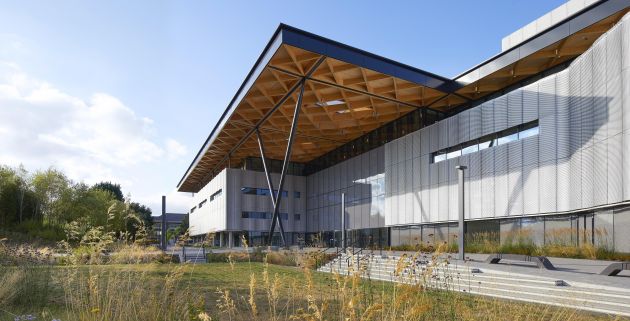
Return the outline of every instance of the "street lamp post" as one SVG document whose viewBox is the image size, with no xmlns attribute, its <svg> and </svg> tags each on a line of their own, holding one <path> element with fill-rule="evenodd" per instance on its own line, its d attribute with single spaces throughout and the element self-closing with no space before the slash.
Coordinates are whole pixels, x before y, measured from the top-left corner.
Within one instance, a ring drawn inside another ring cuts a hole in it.
<svg viewBox="0 0 630 321">
<path fill-rule="evenodd" d="M 465 221 L 464 222 L 465 214 L 465 209 L 464 205 L 465 203 L 464 176 L 464 172 L 467 168 L 466 166 L 460 165 L 455 167 L 458 171 L 458 175 L 459 203 L 459 215 L 458 238 L 458 259 L 463 261 L 465 258 Z"/>
</svg>

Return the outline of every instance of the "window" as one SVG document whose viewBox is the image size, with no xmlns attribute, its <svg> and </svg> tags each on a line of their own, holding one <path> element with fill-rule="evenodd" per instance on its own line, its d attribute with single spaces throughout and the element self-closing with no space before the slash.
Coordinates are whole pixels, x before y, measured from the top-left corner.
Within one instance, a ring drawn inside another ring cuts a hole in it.
<svg viewBox="0 0 630 321">
<path fill-rule="evenodd" d="M 247 211 L 243 211 L 241 217 L 243 218 L 256 219 L 272 219 L 273 215 L 273 213 L 269 212 L 263 212 Z M 288 220 L 288 214 L 286 213 L 279 213 L 280 218 L 284 220 Z"/>
<path fill-rule="evenodd" d="M 254 195 L 266 195 L 266 196 L 270 195 L 269 189 L 265 188 L 242 187 L 241 190 L 243 194 Z M 282 191 L 282 196 L 284 197 L 288 197 L 288 192 L 285 190 Z M 274 195 L 276 195 L 278 190 L 274 190 Z"/>
<path fill-rule="evenodd" d="M 437 151 L 432 154 L 432 162 L 435 163 L 439 162 L 486 149 L 492 147 L 505 144 L 525 138 L 534 136 L 539 134 L 539 129 L 538 120 L 512 127 L 496 133 L 490 134 L 476 140 L 472 140 L 455 146 Z"/>
<path fill-rule="evenodd" d="M 207 201 L 207 199 L 204 199 L 203 201 L 199 203 L 198 208 L 202 208 L 205 204 Z"/>
<path fill-rule="evenodd" d="M 215 199 L 219 197 L 222 193 L 222 189 L 220 189 L 214 193 L 210 196 L 210 200 L 211 202 Z"/>
<path fill-rule="evenodd" d="M 301 215 L 299 214 L 294 214 L 294 220 L 296 221 L 300 221 L 301 219 Z"/>
<path fill-rule="evenodd" d="M 294 191 L 294 198 L 299 198 L 301 197 L 301 193 L 298 191 Z"/>
</svg>

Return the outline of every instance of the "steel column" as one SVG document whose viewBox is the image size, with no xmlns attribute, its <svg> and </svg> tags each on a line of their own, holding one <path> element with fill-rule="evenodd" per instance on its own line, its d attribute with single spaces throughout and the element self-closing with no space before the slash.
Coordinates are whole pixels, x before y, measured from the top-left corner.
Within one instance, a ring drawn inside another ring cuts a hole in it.
<svg viewBox="0 0 630 321">
<path fill-rule="evenodd" d="M 284 185 L 284 181 L 289 164 L 293 142 L 295 137 L 295 133 L 297 126 L 301 108 L 305 84 L 305 79 L 303 78 L 300 85 L 301 86 L 296 105 L 293 118 L 285 155 L 277 193 L 274 208 L 268 242 L 270 246 L 272 241 L 276 220 L 281 224 L 279 214 L 279 210 L 283 187 Z M 284 234 L 281 230 L 281 237 L 283 245 L 286 246 Z M 271 191 L 272 195 L 273 191 Z"/>
<path fill-rule="evenodd" d="M 273 192 L 274 190 L 273 184 L 270 173 L 267 166 L 266 160 L 266 156 L 264 147 L 264 143 L 262 137 L 258 128 L 256 128 L 256 134 L 259 147 L 262 160 L 263 166 L 265 173 L 269 191 L 270 191 L 270 196 L 274 210 L 275 211 L 276 206 L 276 202 L 275 197 Z M 284 229 L 281 220 L 278 221 L 279 225 L 281 234 L 284 235 Z M 272 220 L 272 224 L 276 223 Z"/>
<path fill-rule="evenodd" d="M 161 240 L 162 250 L 166 252 L 167 246 L 167 240 L 166 235 L 167 231 L 166 224 L 166 196 L 162 195 L 162 208 L 161 229 Z"/>
</svg>

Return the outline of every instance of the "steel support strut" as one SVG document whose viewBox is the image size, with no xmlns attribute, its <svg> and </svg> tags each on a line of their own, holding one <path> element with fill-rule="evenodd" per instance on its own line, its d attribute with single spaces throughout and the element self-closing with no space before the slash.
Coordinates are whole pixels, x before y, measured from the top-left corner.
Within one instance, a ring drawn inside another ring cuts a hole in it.
<svg viewBox="0 0 630 321">
<path fill-rule="evenodd" d="M 304 91 L 305 85 L 305 78 L 302 78 L 300 86 L 300 91 L 297 100 L 288 140 L 287 147 L 283 163 L 278 189 L 278 191 L 275 196 L 274 209 L 272 218 L 272 222 L 269 234 L 268 243 L 270 245 L 272 244 L 273 234 L 275 230 L 276 219 L 282 227 L 281 219 L 279 216 L 279 210 L 286 173 L 288 169 L 291 153 L 293 143 L 300 113 Z M 284 233 L 281 229 L 281 238 L 284 247 L 286 245 Z M 270 194 L 274 194 L 272 190 Z"/>
<path fill-rule="evenodd" d="M 270 193 L 269 193 L 274 210 L 275 210 L 276 204 L 275 196 L 273 192 L 274 190 L 273 184 L 270 173 L 266 161 L 266 156 L 265 152 L 263 139 L 258 128 L 256 128 L 256 134 L 259 147 L 263 165 L 263 168 L 265 173 L 268 186 Z M 281 220 L 278 221 L 280 230 L 282 237 L 284 234 L 284 230 L 283 225 Z"/>
</svg>

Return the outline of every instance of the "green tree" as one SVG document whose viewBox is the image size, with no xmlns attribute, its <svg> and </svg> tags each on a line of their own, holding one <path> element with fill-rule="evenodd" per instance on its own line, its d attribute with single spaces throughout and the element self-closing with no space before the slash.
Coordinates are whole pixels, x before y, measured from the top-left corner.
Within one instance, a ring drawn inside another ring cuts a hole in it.
<svg viewBox="0 0 630 321">
<path fill-rule="evenodd" d="M 98 189 L 106 191 L 108 191 L 113 195 L 115 199 L 121 202 L 124 202 L 124 197 L 120 184 L 116 184 L 111 182 L 101 182 L 94 185 L 92 189 Z"/>
</svg>

